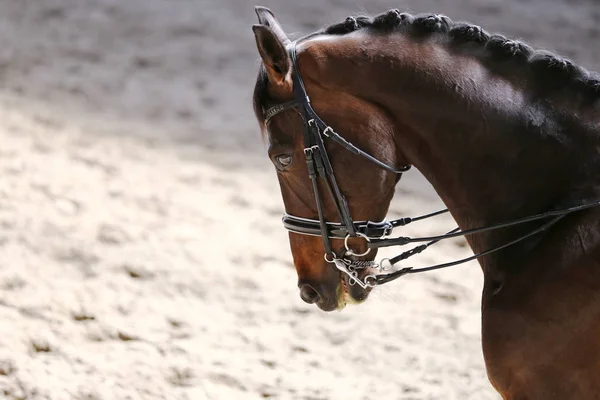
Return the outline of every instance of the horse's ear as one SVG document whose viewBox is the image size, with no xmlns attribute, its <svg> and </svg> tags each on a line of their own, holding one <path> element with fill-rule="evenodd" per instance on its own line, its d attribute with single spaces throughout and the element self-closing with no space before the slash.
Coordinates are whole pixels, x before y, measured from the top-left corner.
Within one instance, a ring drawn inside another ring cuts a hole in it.
<svg viewBox="0 0 600 400">
<path fill-rule="evenodd" d="M 273 15 L 268 9 L 261 7 L 256 7 L 256 12 L 258 16 L 260 24 L 252 27 L 254 32 L 258 50 L 261 57 L 266 68 L 269 80 L 275 84 L 283 85 L 285 82 L 291 67 L 291 61 L 285 46 L 290 42 Z"/>
<path fill-rule="evenodd" d="M 256 6 L 255 9 L 260 25 L 263 25 L 270 28 L 275 34 L 283 45 L 286 46 L 291 42 L 290 40 L 284 32 L 281 26 L 270 9 L 266 8 L 267 7 Z"/>
</svg>

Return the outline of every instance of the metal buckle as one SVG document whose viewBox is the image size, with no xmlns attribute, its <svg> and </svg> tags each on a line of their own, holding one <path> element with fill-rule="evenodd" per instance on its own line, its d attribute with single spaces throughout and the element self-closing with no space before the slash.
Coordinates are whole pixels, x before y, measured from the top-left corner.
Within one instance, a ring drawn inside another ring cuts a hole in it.
<svg viewBox="0 0 600 400">
<path fill-rule="evenodd" d="M 313 145 L 313 146 L 306 148 L 304 148 L 304 152 L 305 156 L 312 156 L 317 152 L 319 152 L 319 148 L 318 145 Z"/>
<path fill-rule="evenodd" d="M 381 222 L 376 222 L 368 221 L 364 224 L 362 229 L 365 234 L 371 238 L 381 238 L 385 237 L 389 235 L 393 232 L 393 225 L 388 221 L 385 220 Z"/>
<path fill-rule="evenodd" d="M 384 228 L 384 232 L 382 236 L 383 237 L 385 237 L 391 235 L 391 234 L 393 230 L 393 226 L 389 225 L 391 226 Z"/>
</svg>

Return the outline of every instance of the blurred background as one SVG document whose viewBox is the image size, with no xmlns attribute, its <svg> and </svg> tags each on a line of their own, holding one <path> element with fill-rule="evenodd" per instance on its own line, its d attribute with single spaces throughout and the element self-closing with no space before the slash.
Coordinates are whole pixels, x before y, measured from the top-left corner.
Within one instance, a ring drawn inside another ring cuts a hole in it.
<svg viewBox="0 0 600 400">
<path fill-rule="evenodd" d="M 254 3 L 244 0 L 0 0 L 0 365 L 0 397 L 8 399 L 300 399 L 304 400 L 433 399 L 498 399 L 486 378 L 481 352 L 479 312 L 482 275 L 476 262 L 427 275 L 406 277 L 376 291 L 366 304 L 327 314 L 300 301 L 286 234 L 280 223 L 282 204 L 277 181 L 252 113 L 251 94 L 259 61 L 250 25 L 255 24 Z M 270 7 L 293 38 L 357 13 L 377 14 L 393 8 L 410 11 L 443 13 L 455 20 L 467 20 L 569 57 L 589 69 L 600 70 L 600 3 L 596 0 L 363 0 L 264 0 L 259 4 Z M 415 170 L 405 176 L 397 190 L 391 217 L 420 214 L 443 206 L 428 185 Z M 471 255 L 463 240 L 439 244 L 412 264 L 418 266 Z M 406 229 L 406 235 L 441 233 L 453 227 L 448 217 Z"/>
</svg>

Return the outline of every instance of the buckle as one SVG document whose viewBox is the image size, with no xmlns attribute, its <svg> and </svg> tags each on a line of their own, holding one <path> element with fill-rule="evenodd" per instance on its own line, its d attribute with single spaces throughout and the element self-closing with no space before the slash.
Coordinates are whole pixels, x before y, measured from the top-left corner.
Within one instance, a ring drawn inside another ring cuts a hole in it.
<svg viewBox="0 0 600 400">
<path fill-rule="evenodd" d="M 304 148 L 304 152 L 305 156 L 309 157 L 309 156 L 311 157 L 315 154 L 319 153 L 319 149 L 318 145 L 314 145 L 310 147 Z"/>
<path fill-rule="evenodd" d="M 373 238 L 379 238 L 384 237 L 391 234 L 393 229 L 393 226 L 389 221 L 377 222 L 368 221 L 364 226 L 363 233 L 367 235 L 368 237 Z"/>
<path fill-rule="evenodd" d="M 384 229 L 384 232 L 382 236 L 383 237 L 391 235 L 391 234 L 393 230 L 393 227 L 390 223 L 388 227 L 387 225 Z"/>
</svg>

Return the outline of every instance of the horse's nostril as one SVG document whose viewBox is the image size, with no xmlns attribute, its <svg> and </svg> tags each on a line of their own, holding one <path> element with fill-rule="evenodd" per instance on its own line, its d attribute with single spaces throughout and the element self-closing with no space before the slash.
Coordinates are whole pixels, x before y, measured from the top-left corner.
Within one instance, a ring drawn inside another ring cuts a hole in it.
<svg viewBox="0 0 600 400">
<path fill-rule="evenodd" d="M 302 300 L 309 304 L 313 304 L 317 302 L 320 298 L 320 296 L 316 290 L 308 284 L 304 284 L 300 286 L 300 296 Z"/>
</svg>

